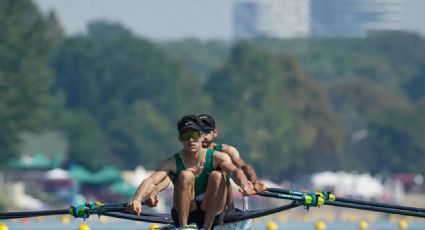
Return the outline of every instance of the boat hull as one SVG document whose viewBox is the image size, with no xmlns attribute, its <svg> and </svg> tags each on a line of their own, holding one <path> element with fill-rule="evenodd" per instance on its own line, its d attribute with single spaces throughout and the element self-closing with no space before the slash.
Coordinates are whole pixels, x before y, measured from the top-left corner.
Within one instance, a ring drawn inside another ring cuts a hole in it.
<svg viewBox="0 0 425 230">
<path fill-rule="evenodd" d="M 226 223 L 222 225 L 218 225 L 213 228 L 215 230 L 248 230 L 250 229 L 252 224 L 252 220 L 248 219 L 250 220 L 244 220 L 230 223 Z M 162 227 L 161 226 L 160 230 L 174 230 L 176 229 L 175 226 L 171 225 L 167 225 Z M 188 230 L 191 229 L 193 230 L 195 228 L 184 228 Z"/>
</svg>

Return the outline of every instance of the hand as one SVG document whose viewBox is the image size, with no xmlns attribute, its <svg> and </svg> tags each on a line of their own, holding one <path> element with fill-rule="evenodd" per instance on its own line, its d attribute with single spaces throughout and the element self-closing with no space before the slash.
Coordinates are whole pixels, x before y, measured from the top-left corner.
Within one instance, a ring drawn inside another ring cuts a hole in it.
<svg viewBox="0 0 425 230">
<path fill-rule="evenodd" d="M 246 196 L 253 195 L 256 193 L 254 187 L 252 183 L 248 181 L 249 182 L 243 185 L 242 184 L 239 190 L 242 194 L 242 195 Z"/>
<path fill-rule="evenodd" d="M 157 193 L 153 191 L 145 201 L 146 202 L 144 203 L 150 207 L 156 207 L 158 205 L 159 201 L 159 197 Z"/>
<path fill-rule="evenodd" d="M 188 168 L 185 170 L 191 171 L 195 176 L 199 176 L 202 172 L 204 168 L 204 167 L 203 163 L 202 165 L 194 167 Z"/>
<path fill-rule="evenodd" d="M 259 192 L 262 191 L 266 191 L 267 189 L 267 188 L 263 183 L 259 181 L 255 181 L 253 186 L 254 186 L 255 191 Z"/>
<path fill-rule="evenodd" d="M 126 211 L 135 213 L 136 214 L 139 216 L 140 216 L 142 209 L 142 205 L 140 201 L 136 199 L 133 199 L 133 200 L 129 202 L 126 208 Z"/>
</svg>

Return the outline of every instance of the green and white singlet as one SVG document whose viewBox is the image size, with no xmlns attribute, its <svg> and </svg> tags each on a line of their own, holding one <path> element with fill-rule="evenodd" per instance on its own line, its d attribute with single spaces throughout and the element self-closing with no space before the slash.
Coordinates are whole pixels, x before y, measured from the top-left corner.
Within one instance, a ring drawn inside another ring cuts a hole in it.
<svg viewBox="0 0 425 230">
<path fill-rule="evenodd" d="M 213 164 L 213 155 L 215 151 L 212 149 L 207 149 L 207 151 L 205 157 L 204 167 L 202 173 L 195 177 L 195 197 L 198 197 L 204 194 L 206 190 L 208 181 L 208 176 L 213 169 L 214 169 Z M 179 153 L 177 153 L 173 156 L 175 156 L 176 166 L 176 176 L 173 180 L 173 184 L 180 173 L 180 172 L 186 169 L 182 159 L 181 158 Z"/>
<path fill-rule="evenodd" d="M 222 144 L 220 143 L 215 143 L 214 150 L 221 152 L 222 152 Z"/>
</svg>

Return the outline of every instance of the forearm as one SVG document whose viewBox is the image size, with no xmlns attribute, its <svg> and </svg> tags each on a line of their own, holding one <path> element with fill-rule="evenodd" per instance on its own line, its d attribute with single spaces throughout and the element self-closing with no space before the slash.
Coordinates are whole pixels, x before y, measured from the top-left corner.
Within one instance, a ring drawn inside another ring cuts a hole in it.
<svg viewBox="0 0 425 230">
<path fill-rule="evenodd" d="M 168 176 L 164 178 L 160 183 L 155 186 L 154 192 L 158 193 L 164 190 L 168 187 L 171 182 L 171 180 Z"/>
<path fill-rule="evenodd" d="M 241 168 L 247 164 L 240 158 L 238 157 L 231 157 L 232 163 L 237 167 L 241 169 L 243 169 Z"/>
<path fill-rule="evenodd" d="M 153 184 L 153 180 L 151 178 L 147 178 L 140 184 L 137 190 L 132 199 L 135 200 L 141 201 L 145 198 L 154 190 L 156 186 Z"/>
<path fill-rule="evenodd" d="M 257 176 L 254 169 L 251 166 L 251 165 L 246 164 L 241 167 L 241 168 L 244 173 L 250 182 L 255 183 L 257 180 Z"/>
<path fill-rule="evenodd" d="M 243 171 L 239 169 L 235 169 L 231 174 L 230 173 L 231 177 L 236 184 L 241 187 L 247 184 L 248 182 L 248 180 L 246 176 L 245 176 Z"/>
<path fill-rule="evenodd" d="M 232 158 L 232 163 L 243 171 L 245 175 L 248 179 L 250 181 L 254 183 L 256 180 L 257 182 L 257 177 L 255 171 L 252 167 L 251 165 L 245 163 L 242 159 L 237 157 L 238 158 Z"/>
</svg>

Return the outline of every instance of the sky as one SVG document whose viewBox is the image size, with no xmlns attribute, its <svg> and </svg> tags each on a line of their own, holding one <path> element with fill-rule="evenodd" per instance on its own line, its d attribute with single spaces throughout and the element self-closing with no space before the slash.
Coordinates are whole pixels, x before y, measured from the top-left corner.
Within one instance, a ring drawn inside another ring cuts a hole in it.
<svg viewBox="0 0 425 230">
<path fill-rule="evenodd" d="M 39 7 L 42 11 L 46 13 L 51 10 L 55 11 L 64 29 L 67 34 L 73 34 L 85 32 L 87 23 L 96 20 L 104 20 L 112 22 L 118 22 L 138 35 L 155 40 L 169 40 L 186 38 L 190 37 L 204 40 L 215 39 L 230 40 L 232 35 L 232 4 L 238 0 L 33 0 Z M 406 6 L 404 18 L 402 22 L 402 29 L 419 32 L 425 37 L 425 0 L 406 0 Z"/>
</svg>

